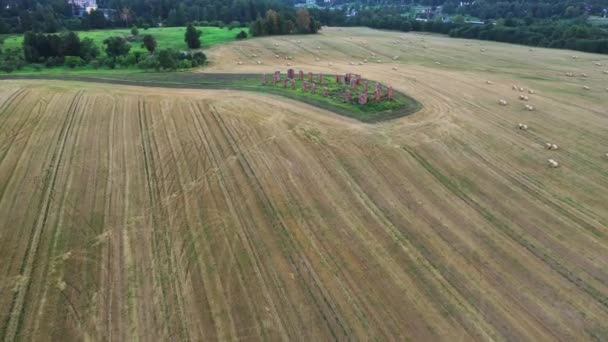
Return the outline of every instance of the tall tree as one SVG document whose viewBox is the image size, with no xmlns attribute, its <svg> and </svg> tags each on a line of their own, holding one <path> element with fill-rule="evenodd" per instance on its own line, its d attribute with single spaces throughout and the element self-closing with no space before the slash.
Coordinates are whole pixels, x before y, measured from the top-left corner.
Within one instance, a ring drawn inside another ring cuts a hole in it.
<svg viewBox="0 0 608 342">
<path fill-rule="evenodd" d="M 143 44 L 144 46 L 151 54 L 155 52 L 157 45 L 156 39 L 151 35 L 145 35 L 143 39 Z"/>
<path fill-rule="evenodd" d="M 310 13 L 305 9 L 299 9 L 296 14 L 296 26 L 299 33 L 307 33 L 311 32 L 311 20 Z"/>
<path fill-rule="evenodd" d="M 201 42 L 200 37 L 202 33 L 202 32 L 198 30 L 191 24 L 189 24 L 186 31 L 185 36 L 185 41 L 190 49 L 197 49 L 201 47 Z"/>
<path fill-rule="evenodd" d="M 124 38 L 116 36 L 114 37 L 110 37 L 104 40 L 103 43 L 106 47 L 105 49 L 108 56 L 113 58 L 114 63 L 117 57 L 126 55 L 130 50 L 131 47 Z"/>
</svg>

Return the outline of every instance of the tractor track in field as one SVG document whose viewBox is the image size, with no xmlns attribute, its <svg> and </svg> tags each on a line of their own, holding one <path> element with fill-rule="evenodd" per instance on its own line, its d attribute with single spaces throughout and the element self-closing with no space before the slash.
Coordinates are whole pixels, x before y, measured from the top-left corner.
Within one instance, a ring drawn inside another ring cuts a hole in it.
<svg viewBox="0 0 608 342">
<path fill-rule="evenodd" d="M 282 230 L 287 238 L 283 243 L 287 245 L 289 249 L 296 250 L 300 250 L 298 243 L 291 235 L 280 214 L 273 204 L 250 163 L 238 144 L 233 135 L 228 129 L 222 117 L 212 108 L 211 113 L 221 131 L 229 145 L 238 159 L 243 171 L 252 183 L 251 185 L 261 201 L 273 226 Z M 307 289 L 314 299 L 316 305 L 325 320 L 332 335 L 336 339 L 347 339 L 349 334 L 336 309 L 331 303 L 326 292 L 319 278 L 315 273 L 309 261 L 303 256 L 300 264 L 295 260 L 292 255 L 287 256 L 300 277 L 305 282 L 308 277 L 312 283 L 307 285 Z"/>
<path fill-rule="evenodd" d="M 32 272 L 38 249 L 39 239 L 46 224 L 46 220 L 49 214 L 50 201 L 57 178 L 59 167 L 62 161 L 65 144 L 71 132 L 73 123 L 82 97 L 83 91 L 77 93 L 69 107 L 68 112 L 60 134 L 56 150 L 51 160 L 50 165 L 51 170 L 48 176 L 41 201 L 41 207 L 35 225 L 32 230 L 32 235 L 23 265 L 21 274 L 26 280 L 26 284 L 18 290 L 14 297 L 13 303 L 10 311 L 11 313 L 5 329 L 3 338 L 5 342 L 12 342 L 16 338 L 21 320 L 23 306 L 30 285 Z"/>
<path fill-rule="evenodd" d="M 581 289 L 603 306 L 604 311 L 608 311 L 608 297 L 586 282 L 578 276 L 566 268 L 548 253 L 536 246 L 514 230 L 489 211 L 463 192 L 444 175 L 439 173 L 425 160 L 420 155 L 409 149 L 404 148 L 410 155 L 422 165 L 443 185 L 453 193 L 466 202 L 491 224 L 503 232 L 509 237 L 523 247 L 525 247 L 529 252 L 548 266 L 557 273 L 577 287 Z"/>
</svg>

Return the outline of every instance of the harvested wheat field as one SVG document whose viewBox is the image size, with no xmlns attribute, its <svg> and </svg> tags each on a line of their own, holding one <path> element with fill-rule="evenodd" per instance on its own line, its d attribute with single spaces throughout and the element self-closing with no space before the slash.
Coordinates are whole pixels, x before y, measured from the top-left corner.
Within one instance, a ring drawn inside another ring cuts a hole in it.
<svg viewBox="0 0 608 342">
<path fill-rule="evenodd" d="M 606 56 L 548 50 L 424 35 L 332 28 L 316 36 L 256 39 L 213 48 L 211 72 L 270 72 L 285 67 L 287 53 L 295 67 L 317 72 L 355 72 L 390 85 L 422 102 L 423 110 L 404 118 L 368 125 L 293 100 L 251 92 L 161 89 L 76 82 L 2 81 L 0 85 L 0 340 L 62 340 L 163 341 L 174 340 L 299 340 L 487 341 L 608 340 L 608 155 L 608 78 L 594 62 L 608 63 Z M 560 165 L 550 168 L 549 158 Z"/>
</svg>

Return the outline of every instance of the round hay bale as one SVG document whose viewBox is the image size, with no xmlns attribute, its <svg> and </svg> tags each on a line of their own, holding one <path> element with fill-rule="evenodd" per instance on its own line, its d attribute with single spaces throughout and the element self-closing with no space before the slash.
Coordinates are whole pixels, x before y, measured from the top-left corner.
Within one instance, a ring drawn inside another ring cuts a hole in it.
<svg viewBox="0 0 608 342">
<path fill-rule="evenodd" d="M 238 61 L 237 64 L 239 65 L 243 65 L 243 62 L 242 61 Z"/>
<path fill-rule="evenodd" d="M 555 168 L 559 167 L 559 163 L 556 161 L 552 159 L 548 159 L 548 163 L 551 168 Z"/>
<path fill-rule="evenodd" d="M 549 150 L 551 149 L 552 145 L 551 143 L 545 143 L 545 148 Z"/>
<path fill-rule="evenodd" d="M 435 62 L 436 65 L 440 65 L 442 63 L 438 62 Z"/>
<path fill-rule="evenodd" d="M 394 71 L 398 70 L 397 67 L 392 67 L 392 70 L 396 70 Z"/>
<path fill-rule="evenodd" d="M 608 74 L 608 70 L 605 70 L 601 72 L 605 73 L 603 74 Z"/>
<path fill-rule="evenodd" d="M 287 64 L 287 66 L 291 66 L 292 65 L 289 61 Z"/>
<path fill-rule="evenodd" d="M 487 50 L 483 48 L 479 50 L 481 51 L 479 52 L 484 52 Z"/>
<path fill-rule="evenodd" d="M 530 94 L 535 94 L 535 91 L 531 89 L 529 89 L 528 92 Z"/>
<path fill-rule="evenodd" d="M 598 62 L 593 63 L 597 66 L 602 66 L 603 64 L 599 62 Z"/>
<path fill-rule="evenodd" d="M 355 65 L 355 63 L 353 62 L 349 62 L 349 65 Z"/>
<path fill-rule="evenodd" d="M 263 64 L 261 63 L 263 62 L 258 60 L 257 63 L 259 65 Z"/>
<path fill-rule="evenodd" d="M 589 90 L 592 89 L 588 86 L 583 86 L 583 89 L 585 90 Z"/>
<path fill-rule="evenodd" d="M 523 87 L 519 87 L 519 89 L 518 89 L 520 92 L 524 92 L 525 89 Z"/>
<path fill-rule="evenodd" d="M 581 73 L 580 76 L 585 78 L 589 76 L 585 73 Z"/>
<path fill-rule="evenodd" d="M 517 90 L 520 88 L 516 85 L 513 85 L 512 88 L 512 90 Z"/>
<path fill-rule="evenodd" d="M 573 59 L 577 59 L 578 57 L 579 56 L 572 55 L 571 58 Z"/>
<path fill-rule="evenodd" d="M 558 150 L 558 145 L 554 144 L 551 145 L 551 150 Z"/>
<path fill-rule="evenodd" d="M 485 83 L 489 85 L 493 84 L 493 82 L 488 80 L 485 82 Z"/>
<path fill-rule="evenodd" d="M 502 99 L 501 98 L 498 102 L 498 104 L 502 106 L 506 106 L 508 104 L 506 100 Z"/>
<path fill-rule="evenodd" d="M 280 58 L 280 56 L 279 55 L 275 55 L 275 58 Z"/>
</svg>

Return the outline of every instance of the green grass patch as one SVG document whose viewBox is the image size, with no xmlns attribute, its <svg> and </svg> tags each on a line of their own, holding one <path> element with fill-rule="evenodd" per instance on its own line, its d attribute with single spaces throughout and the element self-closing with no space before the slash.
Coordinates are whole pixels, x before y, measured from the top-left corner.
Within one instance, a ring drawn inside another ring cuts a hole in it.
<svg viewBox="0 0 608 342">
<path fill-rule="evenodd" d="M 162 28 L 139 29 L 139 36 L 141 40 L 144 35 L 151 34 L 157 39 L 158 50 L 169 48 L 180 51 L 185 50 L 189 50 L 184 40 L 184 36 L 186 31 L 186 27 L 160 27 Z M 228 28 L 208 27 L 197 27 L 203 32 L 201 39 L 203 48 L 207 48 L 219 44 L 231 41 L 236 40 L 236 35 L 241 31 L 237 28 L 230 31 Z M 107 38 L 113 36 L 131 36 L 131 29 L 109 29 L 105 30 L 77 31 L 78 34 L 81 39 L 88 38 L 92 39 L 99 48 L 102 49 L 103 41 Z M 11 35 L 5 37 L 4 48 L 22 48 L 23 35 Z M 130 43 L 132 47 L 130 51 L 145 51 L 140 41 Z"/>
<path fill-rule="evenodd" d="M 352 101 L 345 101 L 344 95 L 349 86 L 344 86 L 335 82 L 335 75 L 325 75 L 323 84 L 317 84 L 316 94 L 302 91 L 302 81 L 296 81 L 296 89 L 284 88 L 281 82 L 275 86 L 271 84 L 272 74 L 267 75 L 270 81 L 268 85 L 262 85 L 262 75 L 256 74 L 209 74 L 186 72 L 158 73 L 142 72 L 125 73 L 105 72 L 89 73 L 77 71 L 78 72 L 35 73 L 27 74 L 1 75 L 0 79 L 49 79 L 143 86 L 194 89 L 228 89 L 259 92 L 287 97 L 352 118 L 368 123 L 378 122 L 405 116 L 422 109 L 421 103 L 406 95 L 395 90 L 393 100 L 383 99 L 377 102 L 373 98 L 373 91 L 375 82 L 370 81 L 368 92 L 369 103 L 365 105 L 358 105 L 358 95 L 363 89 L 362 85 L 356 90 L 352 90 Z M 323 86 L 329 89 L 329 96 L 325 97 L 322 93 Z"/>
</svg>

